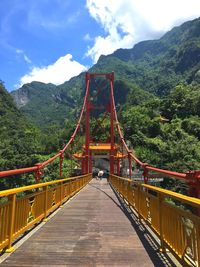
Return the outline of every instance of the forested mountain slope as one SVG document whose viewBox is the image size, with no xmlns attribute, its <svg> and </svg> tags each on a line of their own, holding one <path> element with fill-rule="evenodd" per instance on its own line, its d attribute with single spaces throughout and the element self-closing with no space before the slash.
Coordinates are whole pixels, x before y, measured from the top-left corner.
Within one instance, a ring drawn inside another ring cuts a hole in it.
<svg viewBox="0 0 200 267">
<path fill-rule="evenodd" d="M 39 130 L 32 124 L 27 120 L 20 110 L 18 110 L 14 103 L 12 98 L 9 94 L 5 89 L 3 84 L 1 81 L 0 86 L 0 123 L 1 127 L 0 132 L 0 170 L 3 170 L 17 168 L 34 165 L 37 161 L 37 156 L 41 151 L 41 134 Z M 2 178 L 1 181 L 2 184 Z"/>
<path fill-rule="evenodd" d="M 115 95 L 118 111 L 125 135 L 138 155 L 142 160 L 160 167 L 182 171 L 186 171 L 190 169 L 200 169 L 200 121 L 199 117 L 200 103 L 200 18 L 185 23 L 179 27 L 174 28 L 158 40 L 151 40 L 138 43 L 131 49 L 120 49 L 107 56 L 101 56 L 99 60 L 89 71 L 94 72 L 115 72 Z M 19 109 L 38 125 L 51 140 L 51 144 L 56 140 L 51 137 L 68 136 L 73 127 L 79 112 L 83 99 L 85 87 L 84 73 L 59 86 L 34 82 L 21 88 L 12 94 L 18 105 L 20 104 L 20 95 L 25 96 L 24 105 Z M 164 123 L 160 117 L 164 117 L 169 121 Z M 65 135 L 62 130 L 66 131 Z"/>
<path fill-rule="evenodd" d="M 198 79 L 199 79 L 200 61 L 200 19 L 196 19 L 185 23 L 179 27 L 174 28 L 158 40 L 143 41 L 137 44 L 131 49 L 120 49 L 108 56 L 101 56 L 98 62 L 92 69 L 93 72 L 102 70 L 107 71 L 114 70 L 116 74 L 116 78 L 119 79 L 126 80 L 134 84 L 136 84 L 141 88 L 160 96 L 166 95 L 172 88 L 180 82 L 190 83 Z"/>
<path fill-rule="evenodd" d="M 118 102 L 118 90 L 123 91 L 123 87 L 128 83 L 131 87 L 135 87 L 135 85 L 141 89 L 162 97 L 170 92 L 172 88 L 182 82 L 189 84 L 200 79 L 200 19 L 196 19 L 185 23 L 179 27 L 174 28 L 158 40 L 153 40 L 141 42 L 137 44 L 131 49 L 119 49 L 112 54 L 107 56 L 101 56 L 98 62 L 88 71 L 95 72 L 109 72 L 114 71 L 116 79 L 115 89 L 116 93 L 116 102 Z M 51 124 L 63 127 L 66 118 L 71 119 L 75 117 L 73 111 L 81 102 L 84 94 L 85 84 L 84 74 L 82 74 L 59 86 L 35 82 L 25 85 L 21 88 L 11 93 L 16 103 L 27 116 L 41 128 L 43 128 Z M 126 103 L 126 97 L 122 100 Z"/>
</svg>

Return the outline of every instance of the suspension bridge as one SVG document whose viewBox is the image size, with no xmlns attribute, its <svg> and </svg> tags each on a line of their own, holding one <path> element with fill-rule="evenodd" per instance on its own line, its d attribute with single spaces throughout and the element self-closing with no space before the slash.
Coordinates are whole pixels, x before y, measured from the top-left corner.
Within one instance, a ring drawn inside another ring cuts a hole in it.
<svg viewBox="0 0 200 267">
<path fill-rule="evenodd" d="M 0 191 L 0 247 L 2 255 L 0 261 L 2 266 L 135 266 L 200 266 L 200 171 L 193 171 L 182 173 L 155 167 L 141 161 L 129 147 L 123 135 L 123 131 L 118 119 L 114 96 L 114 73 L 86 73 L 85 77 L 86 87 L 83 104 L 77 124 L 69 141 L 56 155 L 34 166 L 20 169 L 1 171 L 0 177 L 34 174 L 36 184 Z M 149 183 L 149 177 L 167 177 L 184 181 L 189 188 L 187 196 L 154 186 Z M 70 154 L 70 146 L 78 148 L 71 156 L 78 162 L 81 170 L 81 175 L 68 178 L 63 177 L 63 169 L 65 156 Z M 93 168 L 99 166 L 98 159 L 104 159 L 107 163 L 108 177 L 98 180 L 92 176 Z M 54 162 L 58 165 L 58 177 L 49 182 L 43 182 L 46 168 Z M 136 181 L 132 172 L 134 166 L 142 170 L 142 181 Z M 109 132 L 106 136 L 103 126 L 103 121 L 109 118 Z M 96 125 L 91 129 L 91 117 L 96 118 Z M 104 135 L 103 140 L 98 140 L 100 133 Z M 125 173 L 124 168 L 129 169 Z"/>
</svg>

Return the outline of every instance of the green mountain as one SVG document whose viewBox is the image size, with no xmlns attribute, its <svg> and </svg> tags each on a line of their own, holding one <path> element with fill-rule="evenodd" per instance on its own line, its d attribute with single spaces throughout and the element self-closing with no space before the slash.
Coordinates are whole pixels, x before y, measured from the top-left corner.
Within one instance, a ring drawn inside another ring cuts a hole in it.
<svg viewBox="0 0 200 267">
<path fill-rule="evenodd" d="M 170 90 L 181 82 L 188 84 L 200 81 L 200 19 L 196 19 L 185 23 L 178 27 L 174 28 L 158 40 L 153 40 L 141 42 L 137 44 L 131 49 L 119 49 L 112 54 L 107 56 L 101 56 L 97 63 L 88 71 L 95 72 L 115 72 L 116 81 L 115 86 L 116 102 L 126 102 L 126 97 L 130 89 L 136 87 L 162 97 L 170 92 Z M 74 119 L 77 112 L 76 108 L 82 100 L 84 93 L 85 86 L 84 73 L 78 76 L 73 78 L 69 81 L 59 86 L 37 82 L 33 82 L 25 85 L 21 88 L 11 93 L 17 105 L 21 110 L 25 114 L 38 126 L 43 129 L 51 125 L 56 125 L 62 128 L 65 124 L 66 120 Z M 120 98 L 123 94 L 123 99 Z"/>
<path fill-rule="evenodd" d="M 107 56 L 101 56 L 97 63 L 91 70 L 95 72 L 102 71 L 102 70 L 107 71 L 114 70 L 116 74 L 117 79 L 126 80 L 134 84 L 137 84 L 140 88 L 160 96 L 167 94 L 173 87 L 182 81 L 190 84 L 199 77 L 200 63 L 200 17 L 198 19 L 184 23 L 179 27 L 174 28 L 158 40 L 143 41 L 137 44 L 131 49 L 119 49 L 112 54 Z"/>
<path fill-rule="evenodd" d="M 41 151 L 42 148 L 41 143 L 41 134 L 39 130 L 32 124 L 28 121 L 24 115 L 15 105 L 12 98 L 7 91 L 6 91 L 2 82 L 0 82 L 0 122 L 1 126 L 0 133 L 0 170 L 4 170 L 25 167 L 34 165 L 37 161 L 37 156 Z M 16 178 L 12 177 L 9 181 L 9 178 L 6 183 L 10 183 L 15 184 Z M 4 179 L 1 179 L 0 185 L 2 189 L 4 186 Z M 26 185 L 26 182 L 22 183 Z"/>
<path fill-rule="evenodd" d="M 182 171 L 200 168 L 200 121 L 199 117 L 200 87 L 200 17 L 174 28 L 158 40 L 151 40 L 138 43 L 131 49 L 120 49 L 107 56 L 101 56 L 98 61 L 89 71 L 94 72 L 115 72 L 115 96 L 120 120 L 124 126 L 124 135 L 130 142 L 137 154 L 142 160 L 160 167 Z M 21 111 L 42 129 L 50 143 L 48 147 L 52 148 L 57 139 L 61 138 L 61 142 L 70 135 L 80 110 L 83 99 L 85 87 L 85 81 L 84 73 L 59 86 L 34 82 L 24 86 L 11 94 Z M 164 116 L 170 123 L 162 123 L 160 116 Z M 102 102 L 101 95 L 98 101 Z"/>
<path fill-rule="evenodd" d="M 77 80 L 74 84 L 73 79 L 72 79 L 70 84 L 71 86 L 69 89 L 69 84 L 65 84 L 58 86 L 51 84 L 46 84 L 39 82 L 31 82 L 33 83 L 23 85 L 20 89 L 12 92 L 11 94 L 16 104 L 21 111 L 33 122 L 40 128 L 43 129 L 47 128 L 50 125 L 57 125 L 59 128 L 64 126 L 65 121 L 68 115 L 71 119 L 70 115 L 76 106 L 77 102 L 77 98 L 80 86 L 76 88 Z M 78 91 L 75 94 L 74 91 Z"/>
</svg>

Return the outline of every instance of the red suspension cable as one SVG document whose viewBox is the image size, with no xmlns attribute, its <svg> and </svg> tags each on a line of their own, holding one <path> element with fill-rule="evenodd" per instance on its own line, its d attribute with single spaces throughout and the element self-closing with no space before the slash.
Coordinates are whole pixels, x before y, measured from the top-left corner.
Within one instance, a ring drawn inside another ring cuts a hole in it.
<svg viewBox="0 0 200 267">
<path fill-rule="evenodd" d="M 70 139 L 67 144 L 63 147 L 64 148 L 57 153 L 57 154 L 45 161 L 41 163 L 37 164 L 37 166 L 12 170 L 2 171 L 0 173 L 0 177 L 5 177 L 18 174 L 30 172 L 36 171 L 37 172 L 38 170 L 43 168 L 55 160 L 62 155 L 63 155 L 66 150 L 73 141 L 75 137 L 80 126 L 80 124 L 82 120 L 86 104 L 86 100 L 88 95 L 89 87 L 89 82 L 87 82 L 86 86 L 86 90 L 83 104 L 78 122 L 76 125 L 76 127 Z"/>
<path fill-rule="evenodd" d="M 191 179 L 192 174 L 191 176 L 189 172 L 188 174 L 171 171 L 166 170 L 158 168 L 148 165 L 148 164 L 141 161 L 131 152 L 126 143 L 124 139 L 120 125 L 118 119 L 117 115 L 115 102 L 114 95 L 114 90 L 112 81 L 110 81 L 111 93 L 111 98 L 112 104 L 114 111 L 114 116 L 118 133 L 120 137 L 121 141 L 125 148 L 125 149 L 127 152 L 137 164 L 138 164 L 146 171 L 155 171 L 155 172 L 164 174 L 181 179 Z M 200 173 L 199 175 L 198 171 L 194 171 L 193 177 L 195 178 L 193 179 L 200 179 Z"/>
</svg>

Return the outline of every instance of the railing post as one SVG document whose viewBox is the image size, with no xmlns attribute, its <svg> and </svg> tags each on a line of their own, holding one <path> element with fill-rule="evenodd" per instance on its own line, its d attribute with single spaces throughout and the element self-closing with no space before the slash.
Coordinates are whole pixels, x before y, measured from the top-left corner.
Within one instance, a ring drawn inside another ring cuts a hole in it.
<svg viewBox="0 0 200 267">
<path fill-rule="evenodd" d="M 163 201 L 163 197 L 159 192 L 158 195 L 158 199 L 159 203 L 158 207 L 159 217 L 159 222 L 160 238 L 160 251 L 162 252 L 166 252 L 166 249 L 164 245 L 164 241 L 163 228 L 163 211 L 162 213 L 163 208 L 162 205 Z"/>
<path fill-rule="evenodd" d="M 89 161 L 89 173 L 92 173 L 92 152 L 90 150 L 89 156 L 90 154 Z"/>
<path fill-rule="evenodd" d="M 60 185 L 60 207 L 62 205 L 63 201 L 63 191 L 64 185 L 63 187 L 63 182 L 61 182 Z"/>
<path fill-rule="evenodd" d="M 82 175 L 86 174 L 85 173 L 85 156 L 82 156 L 81 165 Z"/>
<path fill-rule="evenodd" d="M 143 173 L 144 183 L 147 184 L 148 182 L 148 169 L 147 168 L 148 164 L 146 163 L 145 163 L 142 165 L 143 171 L 144 169 Z"/>
<path fill-rule="evenodd" d="M 77 191 L 77 187 L 78 181 L 77 183 L 78 178 L 74 180 L 74 193 L 78 192 Z"/>
<path fill-rule="evenodd" d="M 141 193 L 141 189 L 142 187 L 138 182 L 137 186 L 138 194 L 138 210 L 137 208 L 139 220 L 141 223 L 141 217 L 142 219 L 140 209 L 141 196 L 140 198 Z"/>
<path fill-rule="evenodd" d="M 198 265 L 196 266 L 200 266 L 200 237 L 199 239 L 200 233 L 200 224 L 198 222 L 198 220 L 196 225 L 197 231 L 196 230 L 197 234 L 197 238 L 198 236 L 197 241 L 197 259 Z"/>
<path fill-rule="evenodd" d="M 69 183 L 69 198 L 71 198 L 72 194 L 72 180 L 70 180 Z"/>
<path fill-rule="evenodd" d="M 9 240 L 7 249 L 6 250 L 7 253 L 9 253 L 13 251 L 15 249 L 12 246 L 13 234 L 15 219 L 15 215 L 16 199 L 16 194 L 11 194 L 13 195 L 9 196 L 10 206 L 9 216 L 10 218 L 8 230 L 8 236 Z"/>
<path fill-rule="evenodd" d="M 42 174 L 42 168 L 41 163 L 38 163 L 34 165 L 38 168 L 37 169 L 35 172 L 35 182 L 36 184 L 40 182 L 43 172 Z"/>
<path fill-rule="evenodd" d="M 44 188 L 43 186 L 44 194 L 44 215 L 43 222 L 44 222 L 48 221 L 47 217 L 48 213 L 47 215 L 47 209 L 48 195 L 48 188 L 46 185 Z"/>
<path fill-rule="evenodd" d="M 117 175 L 120 176 L 120 161 L 121 160 L 117 159 Z"/>
<path fill-rule="evenodd" d="M 116 188 L 119 193 L 120 183 L 120 179 L 118 178 L 114 179 L 114 177 L 112 177 L 112 182 Z"/>
<path fill-rule="evenodd" d="M 200 198 L 200 183 L 197 177 L 200 175 L 200 171 L 190 171 L 186 173 L 186 177 L 187 183 L 189 187 L 189 196 L 197 198 Z M 193 212 L 200 217 L 200 209 L 198 208 L 193 208 Z"/>
<path fill-rule="evenodd" d="M 131 180 L 132 177 L 132 162 L 131 153 L 129 150 L 128 154 L 129 168 L 129 176 Z"/>
</svg>

